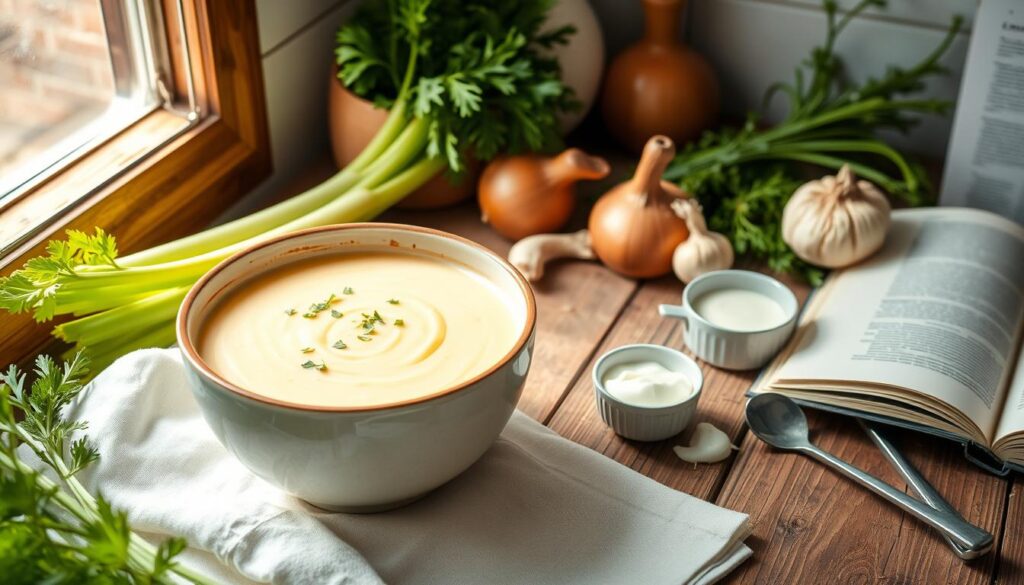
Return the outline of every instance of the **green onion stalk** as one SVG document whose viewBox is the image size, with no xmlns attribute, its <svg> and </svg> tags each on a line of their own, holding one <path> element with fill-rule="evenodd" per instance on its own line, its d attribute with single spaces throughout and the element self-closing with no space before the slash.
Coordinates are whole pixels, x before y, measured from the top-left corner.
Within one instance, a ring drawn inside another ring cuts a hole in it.
<svg viewBox="0 0 1024 585">
<path fill-rule="evenodd" d="M 333 224 L 371 220 L 444 170 L 461 171 L 466 151 L 484 160 L 501 150 L 538 149 L 557 142 L 557 113 L 575 106 L 570 91 L 561 82 L 557 62 L 537 49 L 564 42 L 571 31 L 538 32 L 553 0 L 529 0 L 500 7 L 483 0 L 448 0 L 380 0 L 368 2 L 338 34 L 339 76 L 350 89 L 390 110 L 387 119 L 365 149 L 344 169 L 314 188 L 265 210 L 178 240 L 118 258 L 115 239 L 98 227 L 93 235 L 70 230 L 66 241 L 50 241 L 46 256 L 29 260 L 23 268 L 0 280 L 0 307 L 11 312 L 32 312 L 38 322 L 61 316 L 74 317 L 55 326 L 52 334 L 73 346 L 70 352 L 87 351 L 96 372 L 121 355 L 138 348 L 169 345 L 176 339 L 172 321 L 191 284 L 225 258 L 267 238 L 301 229 Z"/>
<path fill-rule="evenodd" d="M 838 169 L 848 164 L 855 174 L 911 205 L 925 204 L 932 196 L 924 169 L 884 141 L 881 131 L 907 132 L 925 115 L 947 113 L 952 104 L 947 100 L 919 99 L 912 95 L 924 89 L 927 78 L 946 73 L 940 61 L 959 33 L 963 19 L 954 16 L 945 37 L 934 50 L 910 67 L 889 66 L 882 75 L 855 84 L 846 78 L 841 57 L 835 53 L 835 40 L 856 16 L 870 8 L 884 8 L 885 0 L 861 0 L 841 14 L 836 0 L 823 0 L 826 28 L 825 42 L 796 67 L 794 82 L 772 85 L 764 99 L 766 104 L 779 92 L 787 99 L 788 114 L 775 126 L 760 127 L 757 114 L 752 112 L 743 126 L 707 132 L 696 142 L 687 146 L 671 163 L 663 176 L 700 200 L 708 217 L 709 227 L 726 235 L 736 250 L 767 263 L 775 271 L 800 273 L 813 283 L 820 282 L 823 272 L 800 261 L 781 238 L 781 215 L 787 201 L 812 167 Z"/>
<path fill-rule="evenodd" d="M 852 19 L 870 7 L 885 7 L 885 0 L 861 0 L 840 18 L 835 0 L 824 0 L 827 28 L 825 43 L 814 49 L 808 59 L 797 70 L 794 84 L 778 83 L 771 87 L 765 97 L 766 104 L 779 91 L 789 99 L 788 115 L 779 124 L 767 129 L 757 129 L 753 114 L 743 128 L 708 135 L 679 155 L 666 172 L 665 179 L 687 183 L 688 177 L 717 172 L 724 166 L 741 166 L 746 163 L 785 162 L 807 163 L 836 170 L 847 163 L 855 173 L 913 204 L 920 204 L 925 195 L 921 189 L 927 185 L 919 167 L 908 162 L 904 155 L 877 137 L 875 132 L 886 129 L 906 131 L 918 123 L 918 114 L 944 114 L 952 106 L 948 101 L 932 99 L 896 99 L 898 95 L 922 91 L 926 77 L 946 73 L 940 62 L 962 27 L 962 17 L 954 17 L 944 38 L 934 50 L 911 68 L 890 67 L 882 77 L 870 79 L 861 85 L 844 84 L 842 62 L 834 50 L 835 41 Z M 879 159 L 896 171 L 895 176 L 879 168 Z"/>
</svg>

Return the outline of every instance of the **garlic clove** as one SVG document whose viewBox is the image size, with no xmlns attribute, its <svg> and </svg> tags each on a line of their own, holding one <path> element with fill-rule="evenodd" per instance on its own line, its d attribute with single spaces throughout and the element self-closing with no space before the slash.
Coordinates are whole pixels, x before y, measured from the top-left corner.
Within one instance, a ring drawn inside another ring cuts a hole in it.
<svg viewBox="0 0 1024 585">
<path fill-rule="evenodd" d="M 671 206 L 674 212 L 685 221 L 690 235 L 688 239 L 678 245 L 673 253 L 672 262 L 673 271 L 682 282 L 689 282 L 701 275 L 708 272 L 730 268 L 734 261 L 734 252 L 731 244 L 725 236 L 708 230 L 699 203 L 691 199 L 680 199 L 672 202 Z"/>
<path fill-rule="evenodd" d="M 692 463 L 714 463 L 722 461 L 729 457 L 732 450 L 739 450 L 731 442 L 728 435 L 710 423 L 702 422 L 697 425 L 688 447 L 674 446 L 673 450 L 680 459 Z"/>
<path fill-rule="evenodd" d="M 868 257 L 880 248 L 884 242 L 890 221 L 890 206 L 885 194 L 869 182 L 857 179 L 847 164 L 835 177 L 827 176 L 820 180 L 808 182 L 796 191 L 784 209 L 782 220 L 783 239 L 801 259 L 816 265 L 831 268 L 845 267 Z"/>
</svg>

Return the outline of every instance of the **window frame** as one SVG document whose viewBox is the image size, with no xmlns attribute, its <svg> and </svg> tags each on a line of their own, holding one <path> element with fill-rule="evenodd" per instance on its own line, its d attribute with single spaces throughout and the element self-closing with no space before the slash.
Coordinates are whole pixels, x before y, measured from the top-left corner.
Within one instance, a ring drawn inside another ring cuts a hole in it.
<svg viewBox="0 0 1024 585">
<path fill-rule="evenodd" d="M 7 275 L 29 259 L 43 253 L 47 240 L 63 237 L 65 229 L 92 230 L 96 225 L 116 235 L 121 252 L 128 253 L 188 234 L 205 225 L 270 174 L 271 160 L 255 0 L 195 0 L 191 2 L 161 1 L 166 11 L 184 7 L 181 24 L 188 31 L 188 48 L 170 46 L 169 50 L 195 64 L 194 90 L 204 111 L 199 121 L 148 155 L 145 159 L 106 183 L 0 258 L 0 274 Z M 0 363 L 14 363 L 43 350 L 54 341 L 48 333 L 54 323 L 36 324 L 28 314 L 5 315 L 0 325 Z M 65 188 L 74 184 L 74 174 L 109 147 L 117 148 L 117 138 L 52 177 L 38 189 L 21 197 L 26 203 L 43 196 L 48 188 Z M 8 210 L 0 213 L 0 222 L 9 221 Z M 166 26 L 175 25 L 169 17 Z"/>
<path fill-rule="evenodd" d="M 109 60 L 114 90 L 105 108 L 94 118 L 71 131 L 46 149 L 46 154 L 35 159 L 22 162 L 23 167 L 0 179 L 0 212 L 15 205 L 22 196 L 32 192 L 116 136 L 129 129 L 162 106 L 159 69 L 166 64 L 165 38 L 151 38 L 153 30 L 171 30 L 163 24 L 162 6 L 125 0 L 98 0 L 98 6 L 108 40 Z M 0 249 L 0 256 L 7 252 L 8 246 L 6 241 Z M 181 34 L 180 30 L 174 30 L 173 34 Z M 18 237 L 17 242 L 29 236 Z"/>
</svg>

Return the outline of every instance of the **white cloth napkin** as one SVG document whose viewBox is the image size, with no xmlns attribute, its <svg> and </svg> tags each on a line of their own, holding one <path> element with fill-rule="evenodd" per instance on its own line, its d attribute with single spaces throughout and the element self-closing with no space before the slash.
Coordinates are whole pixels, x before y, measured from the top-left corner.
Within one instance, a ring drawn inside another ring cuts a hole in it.
<svg viewBox="0 0 1024 585">
<path fill-rule="evenodd" d="M 517 411 L 495 445 L 468 471 L 418 502 L 391 512 L 365 515 L 330 513 L 311 507 L 256 478 L 222 448 L 204 422 L 187 386 L 180 355 L 173 350 L 142 350 L 122 358 L 95 379 L 69 413 L 89 423 L 88 433 L 102 457 L 82 478 L 90 489 L 100 489 L 114 505 L 127 511 L 135 527 L 155 539 L 168 534 L 184 535 L 192 546 L 183 562 L 228 583 L 267 582 L 286 584 L 467 583 L 533 584 L 712 583 L 751 555 L 742 541 L 749 533 L 746 515 L 723 509 L 664 486 L 556 434 Z"/>
</svg>

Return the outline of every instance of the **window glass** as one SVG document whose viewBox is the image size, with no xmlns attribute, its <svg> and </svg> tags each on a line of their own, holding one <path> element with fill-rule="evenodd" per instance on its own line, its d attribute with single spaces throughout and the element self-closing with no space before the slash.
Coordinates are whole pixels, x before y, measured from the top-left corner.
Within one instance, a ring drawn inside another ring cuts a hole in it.
<svg viewBox="0 0 1024 585">
<path fill-rule="evenodd" d="M 160 105 L 157 81 L 158 54 L 154 47 L 163 47 L 165 34 L 154 34 L 156 16 L 147 13 L 149 3 L 125 0 L 0 0 L 0 101 L 0 208 L 124 129 Z"/>
</svg>

